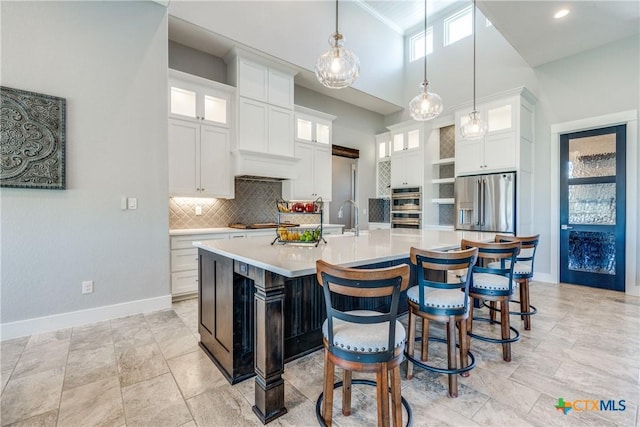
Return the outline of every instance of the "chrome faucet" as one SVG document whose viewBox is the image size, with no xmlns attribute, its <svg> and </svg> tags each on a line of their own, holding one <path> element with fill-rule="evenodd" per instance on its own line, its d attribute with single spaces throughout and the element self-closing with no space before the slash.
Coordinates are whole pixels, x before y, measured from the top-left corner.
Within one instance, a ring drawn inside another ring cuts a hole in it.
<svg viewBox="0 0 640 427">
<path fill-rule="evenodd" d="M 342 203 L 342 204 L 339 209 L 338 214 L 338 218 L 343 218 L 344 212 L 344 206 L 345 204 L 349 204 L 353 205 L 354 209 L 355 220 L 354 221 L 354 228 L 346 231 L 353 231 L 355 236 L 359 236 L 358 217 L 358 205 L 355 201 L 351 200 L 347 200 Z"/>
</svg>

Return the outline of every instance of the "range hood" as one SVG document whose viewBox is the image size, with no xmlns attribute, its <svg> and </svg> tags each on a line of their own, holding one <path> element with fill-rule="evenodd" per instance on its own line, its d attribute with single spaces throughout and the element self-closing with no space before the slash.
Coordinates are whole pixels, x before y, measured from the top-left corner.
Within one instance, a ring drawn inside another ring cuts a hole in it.
<svg viewBox="0 0 640 427">
<path fill-rule="evenodd" d="M 264 180 L 276 181 L 297 178 L 297 165 L 300 159 L 295 157 L 240 149 L 231 152 L 233 162 L 235 167 L 234 174 L 237 178 L 266 181 Z"/>
</svg>

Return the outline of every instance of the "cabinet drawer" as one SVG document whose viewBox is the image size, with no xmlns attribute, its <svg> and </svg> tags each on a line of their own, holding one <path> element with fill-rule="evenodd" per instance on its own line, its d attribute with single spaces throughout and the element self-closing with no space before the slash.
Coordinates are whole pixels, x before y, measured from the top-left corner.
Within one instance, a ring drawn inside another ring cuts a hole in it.
<svg viewBox="0 0 640 427">
<path fill-rule="evenodd" d="M 186 249 L 193 248 L 193 242 L 207 240 L 226 239 L 229 237 L 227 233 L 217 233 L 215 234 L 189 235 L 181 236 L 177 236 L 171 237 L 171 249 Z"/>
<path fill-rule="evenodd" d="M 172 295 L 176 295 L 188 293 L 194 293 L 198 291 L 198 269 L 194 270 L 191 270 L 174 273 L 171 274 L 171 283 Z"/>
<path fill-rule="evenodd" d="M 197 269 L 198 265 L 198 261 L 197 248 L 192 248 L 188 249 L 177 249 L 171 251 L 171 271 L 173 272 L 187 270 Z"/>
</svg>

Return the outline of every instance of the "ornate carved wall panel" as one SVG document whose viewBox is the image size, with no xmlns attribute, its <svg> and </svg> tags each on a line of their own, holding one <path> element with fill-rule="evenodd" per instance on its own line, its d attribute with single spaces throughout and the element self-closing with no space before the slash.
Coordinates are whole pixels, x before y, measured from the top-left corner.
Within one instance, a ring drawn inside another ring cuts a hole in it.
<svg viewBox="0 0 640 427">
<path fill-rule="evenodd" d="M 0 86 L 0 187 L 7 187 L 54 189 L 65 189 L 65 126 L 66 100 L 62 98 Z"/>
</svg>

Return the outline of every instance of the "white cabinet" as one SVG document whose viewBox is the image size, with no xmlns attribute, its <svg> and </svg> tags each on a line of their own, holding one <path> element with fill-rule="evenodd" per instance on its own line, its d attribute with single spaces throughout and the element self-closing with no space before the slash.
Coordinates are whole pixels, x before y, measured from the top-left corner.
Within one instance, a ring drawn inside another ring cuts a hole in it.
<svg viewBox="0 0 640 427">
<path fill-rule="evenodd" d="M 460 133 L 460 129 L 468 120 L 470 109 L 461 110 L 456 112 L 456 143 L 455 172 L 456 176 L 509 171 L 524 169 L 531 172 L 532 159 L 528 156 L 532 155 L 533 133 L 533 105 L 536 99 L 523 87 L 506 94 L 502 94 L 493 100 L 482 102 L 477 106 L 481 119 L 487 123 L 488 129 L 484 138 L 477 140 L 464 140 Z"/>
<path fill-rule="evenodd" d="M 296 141 L 307 142 L 312 142 L 322 144 L 331 145 L 332 141 L 332 122 L 336 117 L 315 111 L 299 106 L 295 106 L 295 137 Z"/>
<path fill-rule="evenodd" d="M 385 197 L 390 197 L 391 193 L 391 160 L 390 155 L 391 139 L 389 131 L 375 136 L 376 146 L 376 197 L 380 198 Z"/>
<path fill-rule="evenodd" d="M 331 147 L 314 143 L 295 142 L 295 156 L 300 159 L 297 165 L 297 178 L 294 180 L 283 181 L 282 188 L 284 198 L 292 200 L 314 200 L 321 196 L 324 201 L 331 201 L 331 187 L 332 179 L 331 172 L 332 168 L 331 153 Z"/>
<path fill-rule="evenodd" d="M 404 152 L 397 154 L 391 155 L 391 188 L 424 186 L 424 162 L 423 153 L 420 149 L 419 151 Z"/>
<path fill-rule="evenodd" d="M 239 98 L 238 148 L 252 151 L 278 155 L 293 156 L 293 113 L 289 110 L 246 98 Z"/>
<path fill-rule="evenodd" d="M 237 120 L 237 141 L 235 149 L 278 156 L 294 157 L 294 116 L 293 112 L 294 80 L 294 71 L 278 64 L 272 63 L 265 59 L 237 49 L 231 49 L 229 56 L 225 59 L 228 65 L 228 80 L 230 84 L 235 84 L 237 88 L 238 115 Z"/>
<path fill-rule="evenodd" d="M 393 125 L 388 127 L 390 134 L 391 180 L 391 187 L 396 188 L 400 187 L 417 186 L 422 187 L 424 184 L 424 144 L 425 124 L 413 121 Z"/>
<path fill-rule="evenodd" d="M 233 198 L 234 187 L 230 168 L 230 140 L 229 129 L 215 126 L 203 125 L 190 121 L 173 119 L 169 119 L 169 192 L 173 196 Z"/>
<path fill-rule="evenodd" d="M 169 117 L 205 123 L 223 127 L 229 127 L 231 120 L 231 107 L 234 88 L 220 83 L 208 80 L 175 70 L 169 70 Z"/>
<path fill-rule="evenodd" d="M 332 194 L 332 150 L 331 146 L 332 136 L 332 121 L 336 118 L 334 116 L 299 106 L 295 106 L 296 131 L 295 152 L 295 157 L 300 159 L 296 165 L 297 179 L 283 181 L 283 197 L 292 200 L 314 200 L 321 196 L 324 201 L 330 201 Z"/>
<path fill-rule="evenodd" d="M 172 236 L 170 240 L 171 292 L 174 298 L 190 296 L 198 292 L 198 250 L 192 244 L 197 241 L 221 239 L 228 239 L 228 234 L 224 233 L 222 234 L 208 234 L 196 235 Z"/>
</svg>

